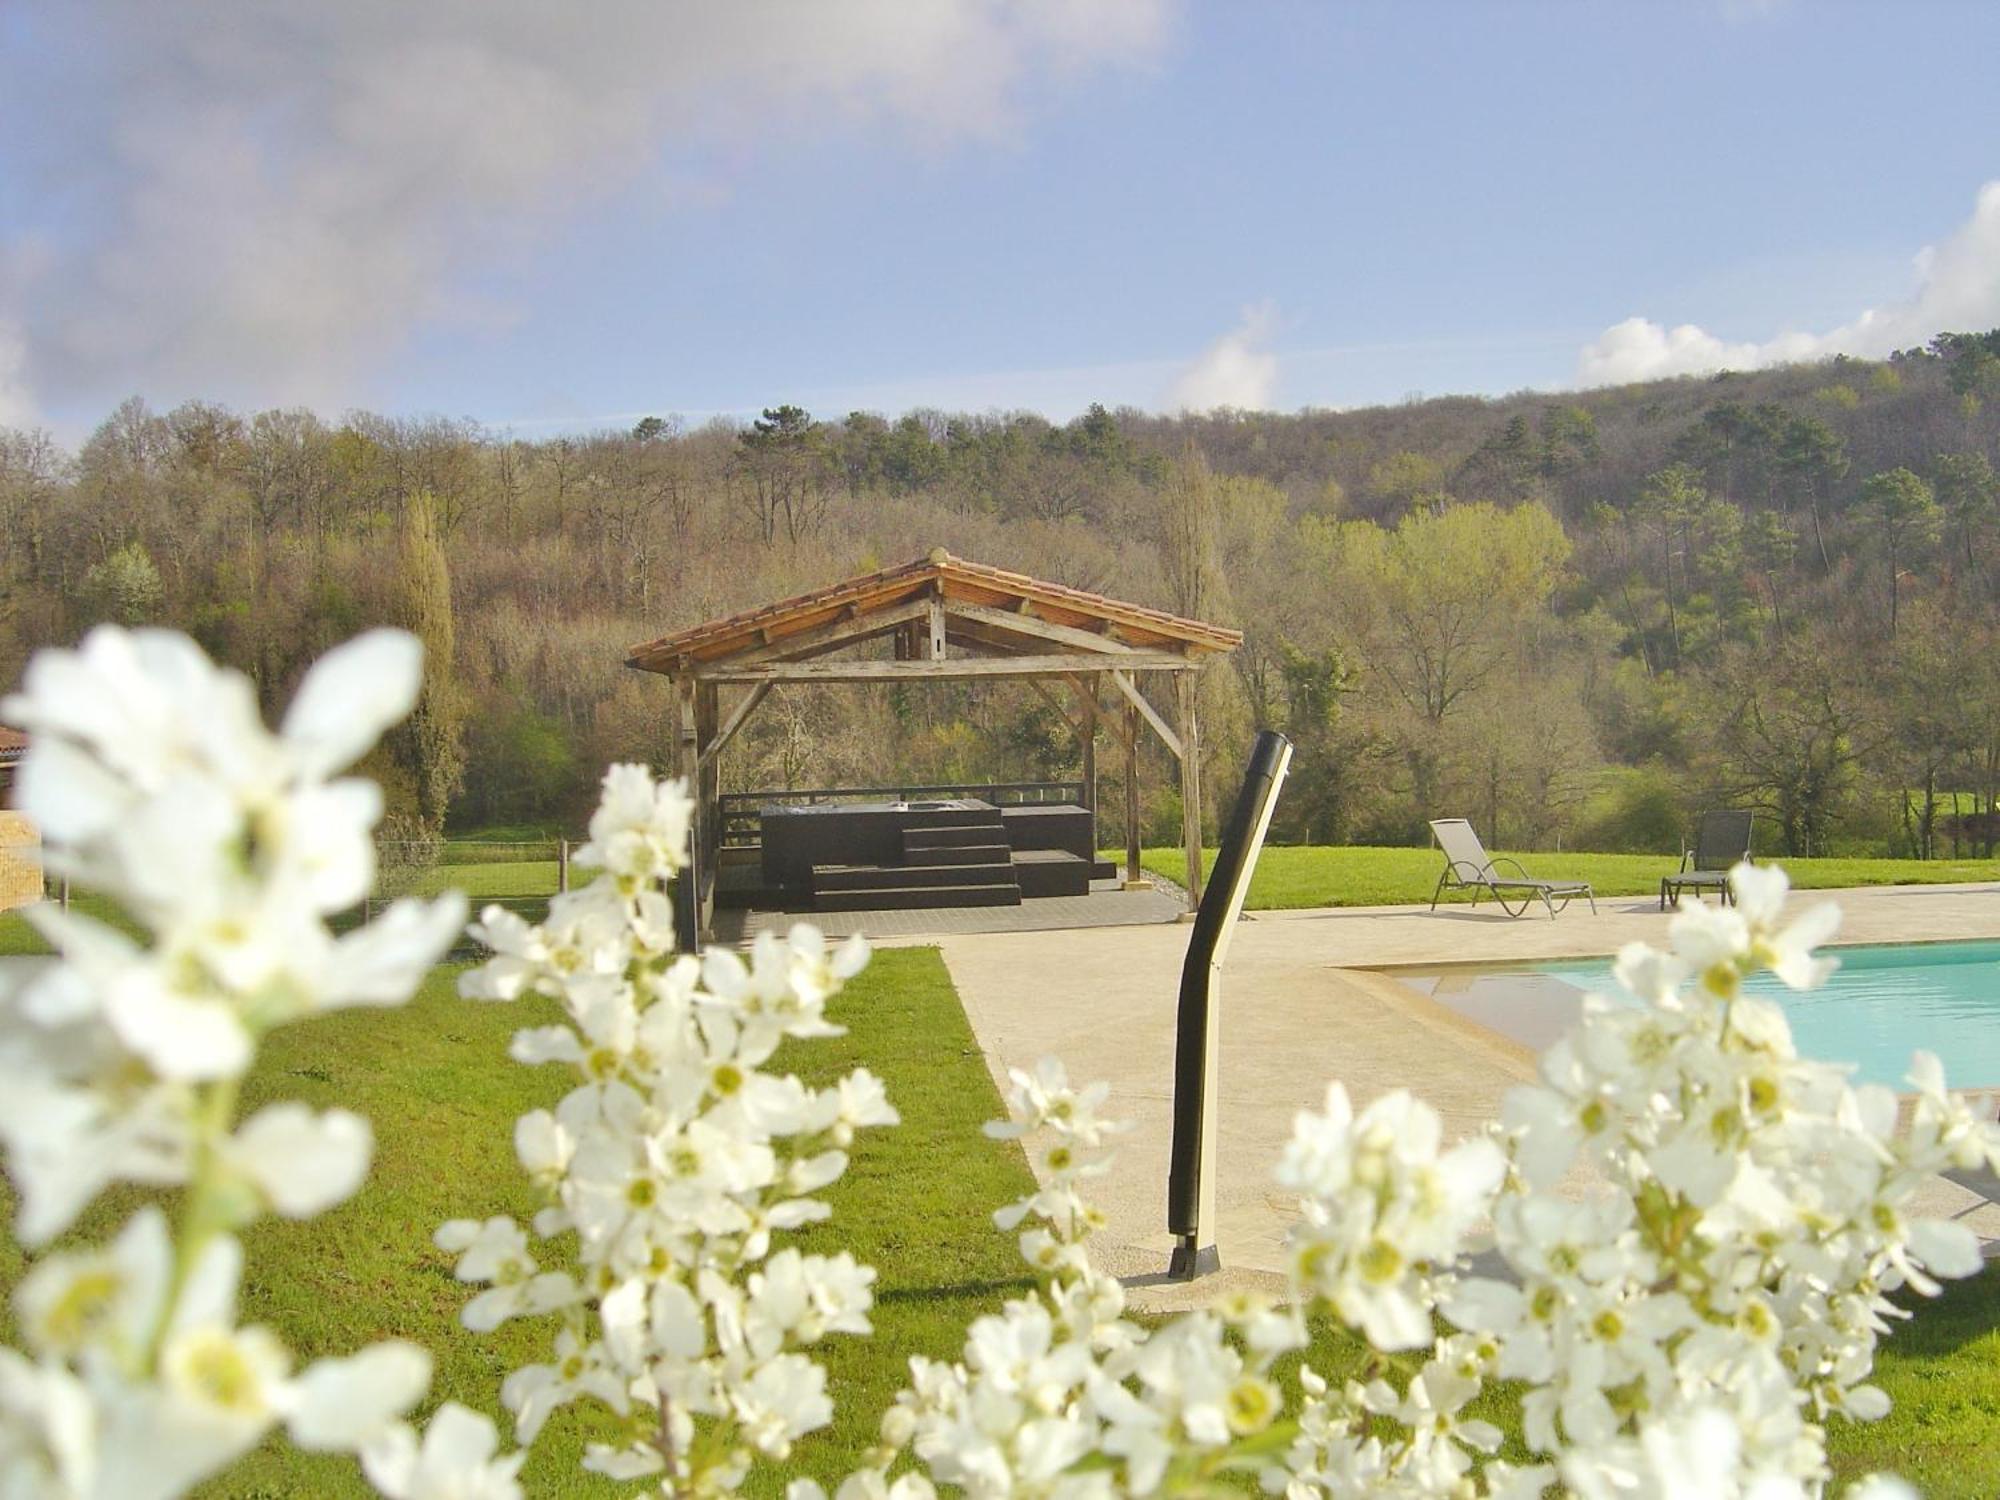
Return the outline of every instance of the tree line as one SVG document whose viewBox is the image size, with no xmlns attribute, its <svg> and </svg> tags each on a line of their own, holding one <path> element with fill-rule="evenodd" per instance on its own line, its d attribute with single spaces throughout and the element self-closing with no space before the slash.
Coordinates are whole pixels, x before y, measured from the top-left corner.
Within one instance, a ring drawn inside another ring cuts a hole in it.
<svg viewBox="0 0 2000 1500">
<path fill-rule="evenodd" d="M 1428 817 L 1465 814 L 1498 844 L 1670 850 L 1698 807 L 1754 804 L 1778 852 L 1990 852 L 2000 818 L 2000 548 L 1995 538 L 2000 331 L 1940 337 L 1878 363 L 1851 359 L 1565 394 L 1423 400 L 1365 410 L 1165 416 L 1096 407 L 1064 424 L 1025 413 L 818 416 L 777 404 L 749 423 L 649 417 L 629 430 L 530 439 L 461 420 L 124 402 L 72 452 L 41 431 L 0 431 L 0 681 L 15 680 L 28 652 L 105 620 L 175 625 L 248 673 L 274 708 L 312 657 L 371 622 L 398 621 L 424 634 L 434 661 L 417 718 L 372 766 L 410 827 L 573 826 L 606 760 L 673 761 L 665 686 L 620 664 L 632 643 L 942 546 L 976 560 L 1241 627 L 1245 645 L 1202 681 L 1211 776 L 1231 777 L 1255 726 L 1283 727 L 1300 747 L 1276 836 L 1322 842 L 1420 841 Z M 724 764 L 730 788 L 1074 775 L 1077 752 L 1063 719 L 1026 688 L 941 685 L 774 693 Z M 1143 812 L 1149 837 L 1178 830 L 1173 778 L 1153 766 Z"/>
</svg>

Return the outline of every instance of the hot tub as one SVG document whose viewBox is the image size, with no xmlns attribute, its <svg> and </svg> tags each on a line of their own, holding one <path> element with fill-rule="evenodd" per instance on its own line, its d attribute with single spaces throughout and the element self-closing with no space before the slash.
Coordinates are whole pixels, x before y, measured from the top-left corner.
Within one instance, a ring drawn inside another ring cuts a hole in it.
<svg viewBox="0 0 2000 1500">
<path fill-rule="evenodd" d="M 761 809 L 762 875 L 765 886 L 791 899 L 808 900 L 812 891 L 812 870 L 815 865 L 892 865 L 904 862 L 903 832 L 913 828 L 994 825 L 997 842 L 1004 843 L 996 807 L 980 799 L 961 798 L 929 801 L 894 801 L 800 805 L 767 804 Z"/>
</svg>

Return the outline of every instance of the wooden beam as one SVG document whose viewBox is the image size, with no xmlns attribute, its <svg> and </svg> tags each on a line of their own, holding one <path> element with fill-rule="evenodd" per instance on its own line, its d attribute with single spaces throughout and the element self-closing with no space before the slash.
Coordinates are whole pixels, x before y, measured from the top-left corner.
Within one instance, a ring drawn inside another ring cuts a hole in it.
<svg viewBox="0 0 2000 1500">
<path fill-rule="evenodd" d="M 932 662 L 943 662 L 947 656 L 947 636 L 945 603 L 941 596 L 934 596 L 926 601 L 929 625 L 928 657 Z"/>
<path fill-rule="evenodd" d="M 1109 675 L 1113 683 L 1136 711 L 1151 727 L 1177 759 L 1186 760 L 1182 739 L 1137 688 L 1126 670 L 1112 670 Z"/>
<path fill-rule="evenodd" d="M 918 599 L 875 613 L 842 612 L 841 616 L 819 626 L 771 638 L 764 645 L 714 660 L 713 665 L 732 665 L 802 658 L 883 635 L 900 625 L 926 617 L 929 601 Z M 698 661 L 691 668 L 698 676 L 704 673 L 704 664 Z"/>
<path fill-rule="evenodd" d="M 1064 677 L 1079 670 L 1075 655 L 1027 655 L 989 658 L 954 658 L 941 661 L 844 660 L 726 664 L 695 668 L 696 679 L 720 683 L 787 682 L 875 682 L 918 679 L 937 680 L 1022 677 Z M 1119 668 L 1131 671 L 1148 670 L 1185 673 L 1197 667 L 1190 659 L 1171 653 L 1136 653 L 1120 659 Z"/>
<path fill-rule="evenodd" d="M 946 637 L 949 645 L 966 648 L 971 655 L 1014 655 L 1034 654 L 1033 643 L 1016 636 L 1010 637 L 976 622 L 949 615 L 946 620 Z M 918 658 L 925 654 L 918 651 Z"/>
<path fill-rule="evenodd" d="M 1060 697 L 1047 683 L 1037 678 L 1029 678 L 1028 684 L 1058 715 L 1069 729 L 1081 739 L 1083 733 L 1082 720 L 1065 707 Z"/>
<path fill-rule="evenodd" d="M 1026 635 L 1067 645 L 1096 655 L 1119 656 L 1134 653 L 1138 648 L 1094 631 L 1057 623 L 1023 613 L 1013 613 L 981 605 L 949 601 L 946 606 L 951 614 L 985 624 L 1010 634 Z"/>
<path fill-rule="evenodd" d="M 1197 694 L 1198 679 L 1191 674 L 1178 677 L 1174 682 L 1182 741 L 1185 749 L 1181 762 L 1183 837 L 1186 859 L 1186 885 L 1190 910 L 1197 908 L 1201 899 L 1203 879 L 1202 856 L 1203 823 L 1201 802 L 1200 755 Z"/>
<path fill-rule="evenodd" d="M 700 751 L 699 762 L 704 767 L 712 765 L 715 759 L 770 692 L 772 685 L 769 681 L 752 684 L 746 695 L 736 703 L 727 718 L 723 720 L 711 739 Z"/>
</svg>

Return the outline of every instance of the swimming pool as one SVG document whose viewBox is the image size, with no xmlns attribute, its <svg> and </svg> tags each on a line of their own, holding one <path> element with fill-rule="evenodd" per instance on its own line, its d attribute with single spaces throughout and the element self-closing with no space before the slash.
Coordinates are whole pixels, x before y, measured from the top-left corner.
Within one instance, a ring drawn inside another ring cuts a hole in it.
<svg viewBox="0 0 2000 1500">
<path fill-rule="evenodd" d="M 1823 988 L 1803 993 L 1790 991 L 1769 974 L 1756 975 L 1745 988 L 1779 1001 L 1788 1015 L 1799 1052 L 1817 1059 L 1857 1064 L 1856 1079 L 1903 1089 L 1912 1051 L 1923 1048 L 1939 1055 L 1953 1087 L 2000 1087 L 2000 941 L 1958 941 L 1941 943 L 1853 946 L 1834 950 L 1842 964 Z M 1507 969 L 1397 976 L 1459 1012 L 1539 1050 L 1572 1022 L 1583 990 L 1616 993 L 1609 959 L 1526 964 Z"/>
</svg>

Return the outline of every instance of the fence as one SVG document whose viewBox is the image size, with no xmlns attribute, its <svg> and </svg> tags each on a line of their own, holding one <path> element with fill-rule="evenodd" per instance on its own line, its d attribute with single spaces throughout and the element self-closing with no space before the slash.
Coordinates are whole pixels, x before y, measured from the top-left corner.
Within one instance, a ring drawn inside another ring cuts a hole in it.
<svg viewBox="0 0 2000 1500">
<path fill-rule="evenodd" d="M 813 789 L 794 791 L 759 791 L 723 794 L 717 800 L 723 849 L 761 849 L 762 809 L 768 805 L 805 806 L 858 801 L 909 801 L 975 798 L 999 807 L 1083 803 L 1084 789 L 1082 781 L 1056 781 L 991 784 L 913 785 L 887 787 Z"/>
<path fill-rule="evenodd" d="M 550 898 L 570 889 L 577 872 L 572 857 L 579 841 L 559 836 L 520 840 L 468 839 L 377 840 L 378 870 L 375 891 L 338 926 L 369 922 L 392 900 L 406 896 L 432 896 L 452 887 L 466 892 L 474 914 L 496 905 L 536 924 L 546 919 Z M 470 939 L 461 939 L 449 955 L 455 959 L 477 956 L 479 949 Z"/>
</svg>

